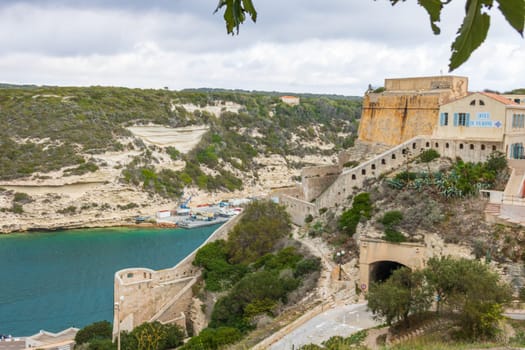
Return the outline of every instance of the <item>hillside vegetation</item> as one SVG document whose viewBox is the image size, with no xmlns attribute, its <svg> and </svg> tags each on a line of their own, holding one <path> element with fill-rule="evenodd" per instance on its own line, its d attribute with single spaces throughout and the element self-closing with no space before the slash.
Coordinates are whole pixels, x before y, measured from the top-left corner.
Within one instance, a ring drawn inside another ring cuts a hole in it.
<svg viewBox="0 0 525 350">
<path fill-rule="evenodd" d="M 7 127 L 0 129 L 0 181 L 28 177 L 38 171 L 39 175 L 67 168 L 70 174 L 81 174 L 97 170 L 105 165 L 92 156 L 103 153 L 134 151 L 140 153 L 122 169 L 122 180 L 169 197 L 179 195 L 184 186 L 192 185 L 211 191 L 218 189 L 231 190 L 243 187 L 239 172 L 250 172 L 256 179 L 258 166 L 253 159 L 259 155 L 292 155 L 301 157 L 307 154 L 332 154 L 353 144 L 361 102 L 352 99 L 316 97 L 302 98 L 299 106 L 289 106 L 281 102 L 278 96 L 270 94 L 220 91 L 216 92 L 148 90 L 106 87 L 28 87 L 0 89 L 0 119 Z M 206 125 L 209 129 L 195 149 L 186 155 L 171 147 L 164 148 L 145 143 L 139 138 L 132 135 L 127 126 L 155 124 L 174 128 L 195 125 Z M 222 107 L 223 112 L 220 116 L 201 110 L 188 111 L 181 105 L 189 104 L 199 107 L 224 106 L 226 102 L 241 105 L 237 114 Z M 170 159 L 185 161 L 184 169 L 177 171 L 167 169 L 159 171 L 159 152 Z M 305 144 L 315 142 L 331 146 L 317 148 Z M 290 164 L 298 168 L 304 164 Z"/>
</svg>

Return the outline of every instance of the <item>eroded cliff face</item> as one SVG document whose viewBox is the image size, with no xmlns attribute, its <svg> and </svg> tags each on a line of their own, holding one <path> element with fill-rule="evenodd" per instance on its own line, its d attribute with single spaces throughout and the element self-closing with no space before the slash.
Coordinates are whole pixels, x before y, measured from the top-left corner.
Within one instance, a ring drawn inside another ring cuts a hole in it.
<svg viewBox="0 0 525 350">
<path fill-rule="evenodd" d="M 439 110 L 439 106 L 442 99 L 439 94 L 425 95 L 389 95 L 369 94 L 365 96 L 359 131 L 359 140 L 380 143 L 388 145 L 396 145 L 419 135 L 431 135 L 434 128 L 438 120 Z"/>
<path fill-rule="evenodd" d="M 468 92 L 468 81 L 467 77 L 445 76 L 435 77 L 404 78 L 396 79 L 385 79 L 385 91 L 379 93 L 367 92 L 364 97 L 362 112 L 358 135 L 358 141 L 371 142 L 392 146 L 399 144 L 416 136 L 432 135 L 433 130 L 437 124 L 440 106 L 453 100 L 465 96 Z"/>
</svg>

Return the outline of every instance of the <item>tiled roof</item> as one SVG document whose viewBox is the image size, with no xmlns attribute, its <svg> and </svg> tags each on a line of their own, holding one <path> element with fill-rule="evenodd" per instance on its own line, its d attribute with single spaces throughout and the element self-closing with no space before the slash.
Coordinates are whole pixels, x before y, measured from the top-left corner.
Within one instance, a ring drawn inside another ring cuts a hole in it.
<svg viewBox="0 0 525 350">
<path fill-rule="evenodd" d="M 486 92 L 480 92 L 480 94 L 484 95 L 497 101 L 506 105 L 519 105 L 516 103 L 512 100 L 504 96 L 498 94 Z"/>
</svg>

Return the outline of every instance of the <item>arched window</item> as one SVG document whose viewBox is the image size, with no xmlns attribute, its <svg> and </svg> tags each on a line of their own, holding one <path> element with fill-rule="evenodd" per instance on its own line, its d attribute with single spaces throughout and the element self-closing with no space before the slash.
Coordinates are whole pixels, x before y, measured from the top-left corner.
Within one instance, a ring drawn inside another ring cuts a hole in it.
<svg viewBox="0 0 525 350">
<path fill-rule="evenodd" d="M 435 146 L 437 149 L 439 146 L 439 145 L 436 141 Z"/>
<path fill-rule="evenodd" d="M 445 147 L 448 149 L 449 147 L 449 143 L 446 143 Z"/>
<path fill-rule="evenodd" d="M 460 149 L 463 149 L 464 147 L 465 146 L 461 143 L 459 146 Z"/>
<path fill-rule="evenodd" d="M 485 146 L 483 143 L 481 146 L 481 150 L 485 150 Z"/>
<path fill-rule="evenodd" d="M 372 164 L 371 167 L 372 170 L 375 170 L 376 169 L 376 165 L 374 164 Z"/>
<path fill-rule="evenodd" d="M 485 104 L 483 100 L 479 100 L 479 105 L 484 106 Z"/>
<path fill-rule="evenodd" d="M 474 150 L 474 144 L 470 144 L 470 150 Z"/>
<path fill-rule="evenodd" d="M 366 169 L 362 169 L 361 172 L 362 175 L 366 175 Z"/>
<path fill-rule="evenodd" d="M 352 178 L 351 176 L 352 180 L 356 180 L 356 175 L 354 174 L 352 174 Z"/>
<path fill-rule="evenodd" d="M 384 165 L 386 164 L 386 160 L 385 159 L 381 159 L 381 164 Z"/>
<path fill-rule="evenodd" d="M 472 100 L 470 103 L 471 106 L 475 106 L 476 104 L 476 100 Z"/>
</svg>

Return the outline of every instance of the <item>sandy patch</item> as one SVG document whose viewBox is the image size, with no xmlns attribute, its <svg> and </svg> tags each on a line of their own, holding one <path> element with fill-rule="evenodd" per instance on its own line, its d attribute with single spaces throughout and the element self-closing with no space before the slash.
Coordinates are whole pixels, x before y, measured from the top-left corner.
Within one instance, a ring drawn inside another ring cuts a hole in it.
<svg viewBox="0 0 525 350">
<path fill-rule="evenodd" d="M 193 126 L 177 128 L 171 128 L 163 126 L 135 126 L 126 128 L 134 135 L 142 139 L 145 143 L 163 147 L 173 146 L 180 152 L 185 154 L 192 150 L 200 141 L 205 133 L 209 130 L 209 126 L 202 125 L 200 126 Z"/>
<path fill-rule="evenodd" d="M 176 107 L 180 107 L 184 108 L 188 112 L 192 113 L 196 111 L 205 112 L 211 113 L 217 117 L 220 117 L 221 113 L 225 112 L 229 112 L 238 113 L 243 106 L 239 104 L 233 102 L 227 101 L 219 101 L 214 105 L 208 105 L 204 107 L 201 107 L 194 104 L 172 104 L 171 107 L 172 111 L 174 111 Z"/>
</svg>

